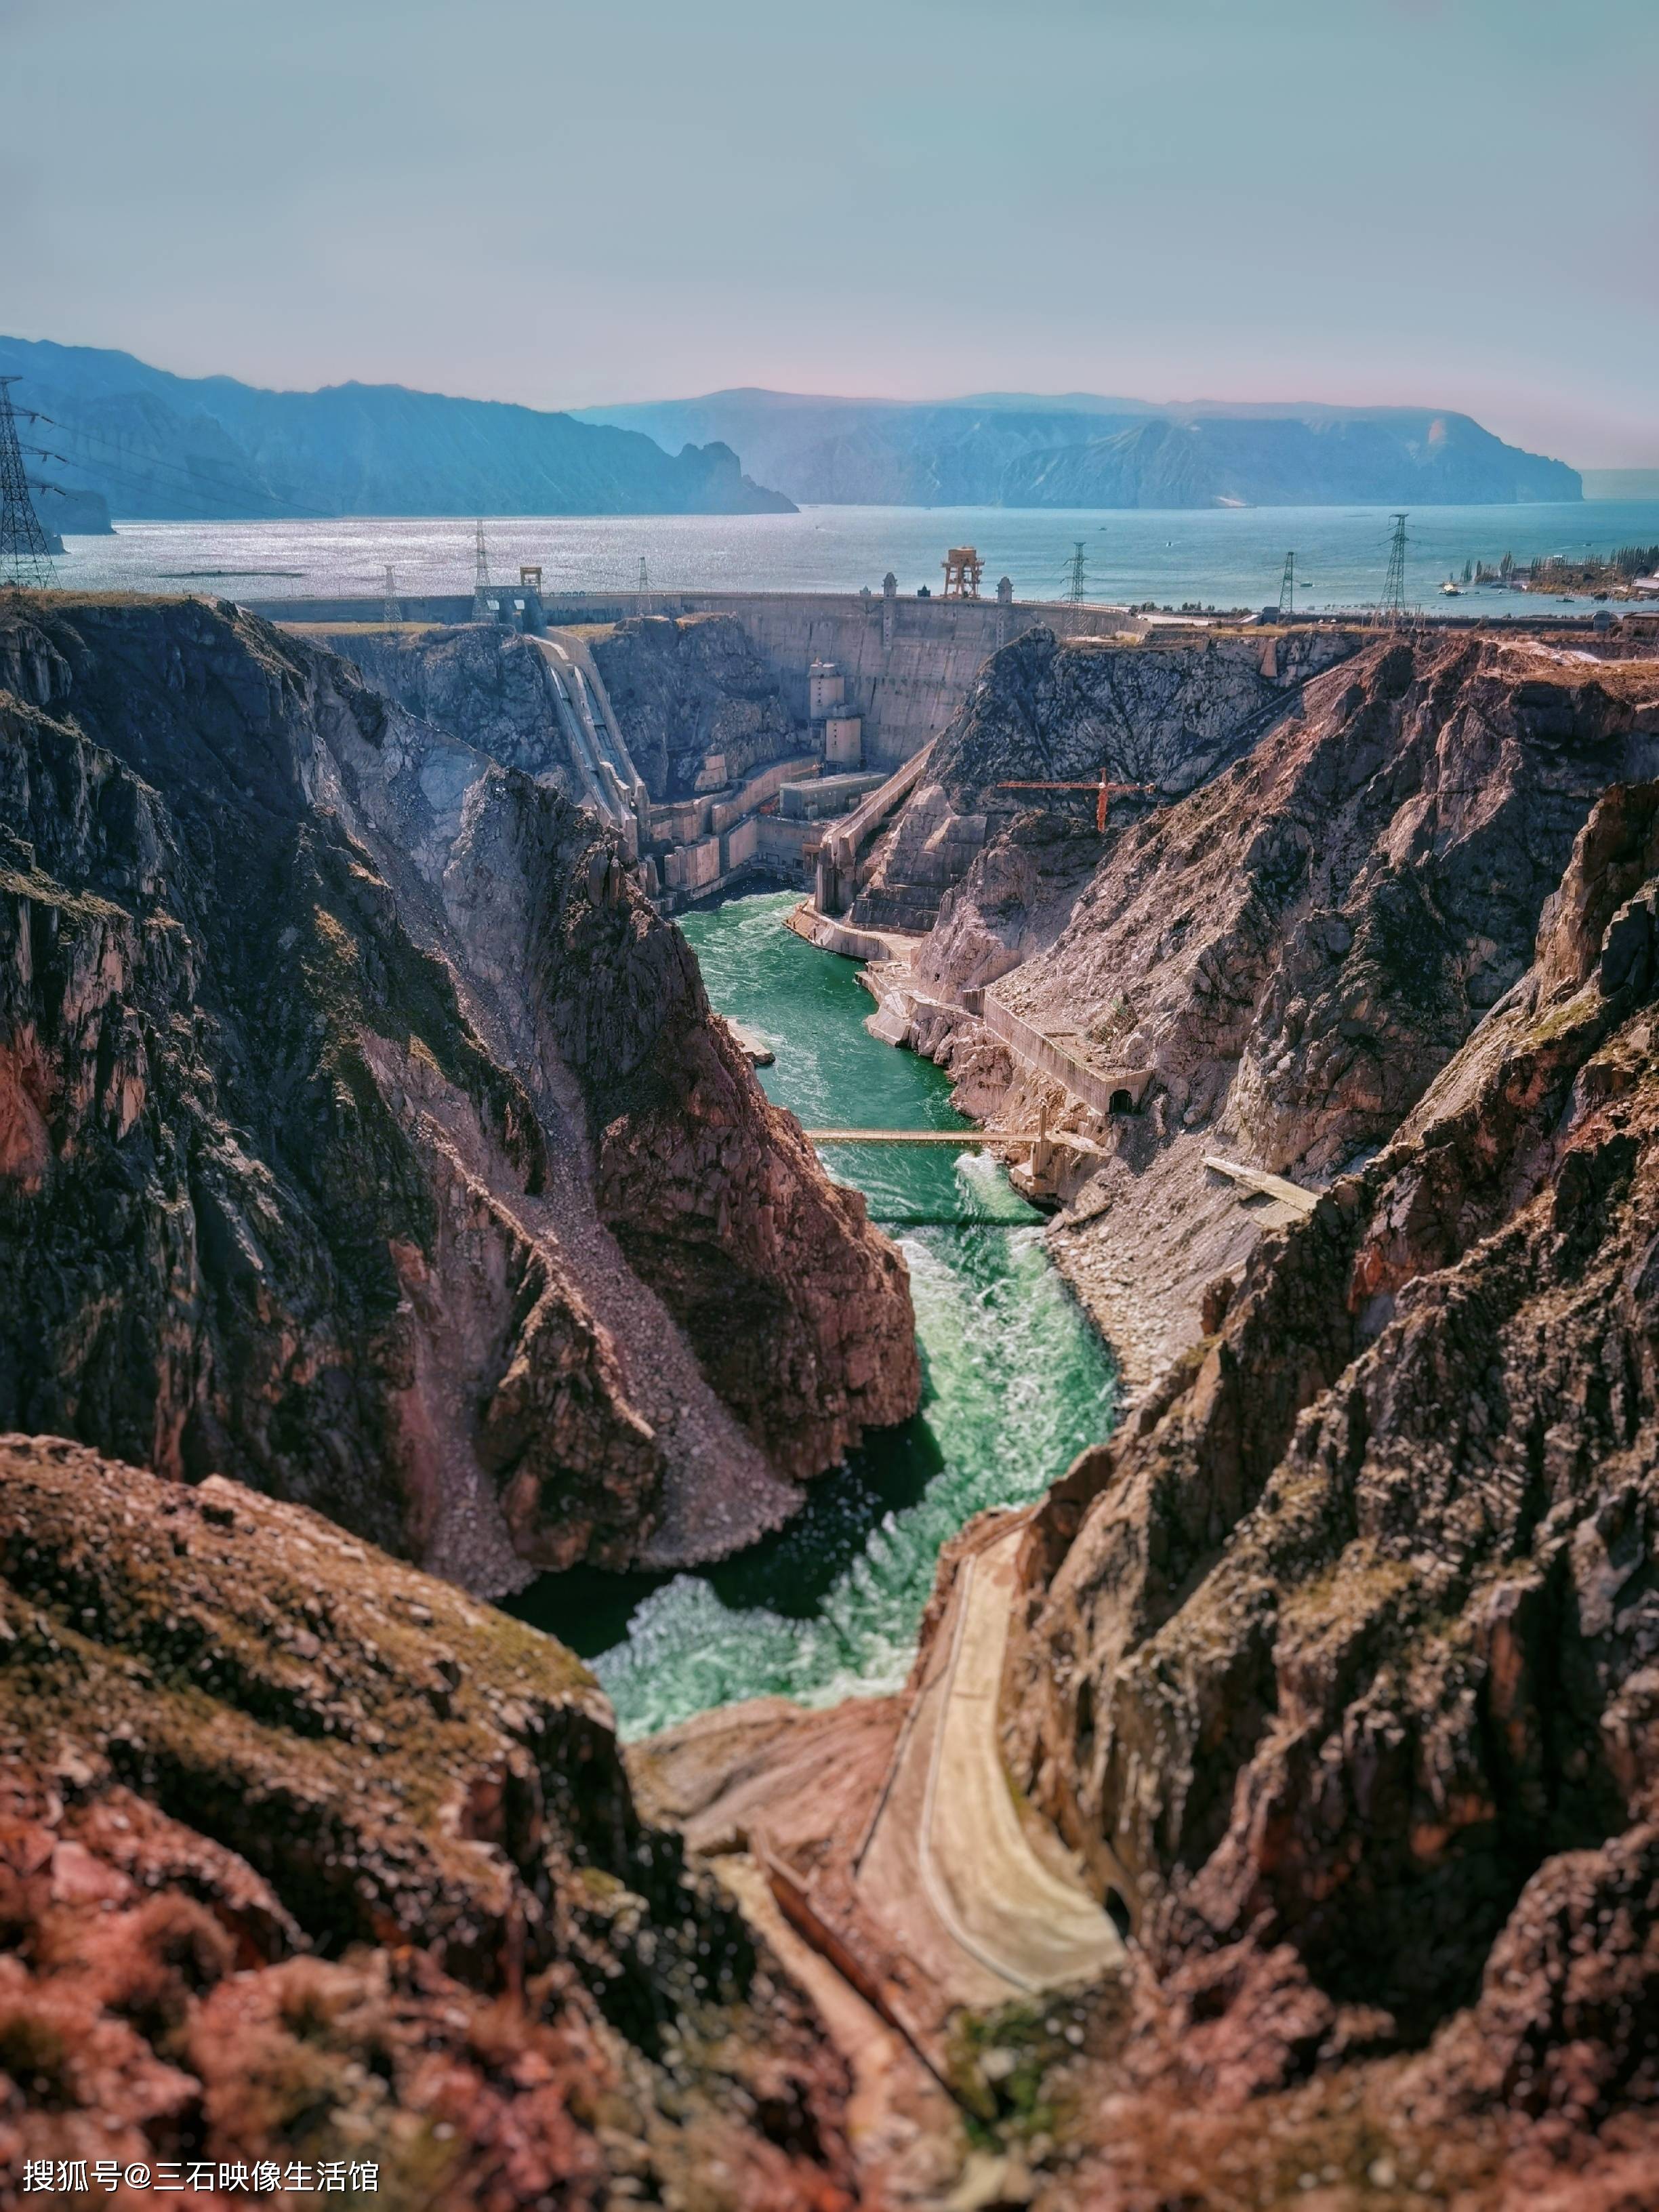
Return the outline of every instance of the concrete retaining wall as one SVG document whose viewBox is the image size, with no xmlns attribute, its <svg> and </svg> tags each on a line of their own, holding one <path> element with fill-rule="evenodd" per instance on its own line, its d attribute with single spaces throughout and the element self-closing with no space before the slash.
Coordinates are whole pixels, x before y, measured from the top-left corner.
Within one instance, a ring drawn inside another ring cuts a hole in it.
<svg viewBox="0 0 1659 2212">
<path fill-rule="evenodd" d="M 820 825 L 768 816 L 755 817 L 757 834 L 757 857 L 775 866 L 789 875 L 804 881 L 806 869 L 805 852 L 810 845 L 815 847 L 820 835 Z"/>
<path fill-rule="evenodd" d="M 758 818 L 751 815 L 720 836 L 720 846 L 722 872 L 730 872 L 756 857 L 760 833 Z"/>
<path fill-rule="evenodd" d="M 1151 1071 L 1101 1071 L 1077 1059 L 1057 1042 L 1022 1019 L 987 991 L 980 1012 L 984 1025 L 1030 1066 L 1050 1077 L 1103 1116 L 1113 1112 L 1112 1098 L 1125 1091 L 1137 1108 L 1151 1079 Z"/>
<path fill-rule="evenodd" d="M 693 844 L 681 845 L 667 854 L 664 863 L 664 881 L 670 890 L 693 895 L 711 886 L 721 874 L 721 839 L 710 836 Z"/>
</svg>

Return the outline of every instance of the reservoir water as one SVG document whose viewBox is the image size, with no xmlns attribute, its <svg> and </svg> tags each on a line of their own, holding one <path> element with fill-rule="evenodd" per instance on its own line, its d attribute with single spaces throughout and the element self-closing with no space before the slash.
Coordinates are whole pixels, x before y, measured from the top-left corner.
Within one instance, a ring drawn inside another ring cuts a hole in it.
<svg viewBox="0 0 1659 2212">
<path fill-rule="evenodd" d="M 1277 599 L 1285 550 L 1297 550 L 1297 607 L 1331 609 L 1374 605 L 1385 579 L 1392 523 L 1388 509 L 1361 507 L 1075 511 L 821 506 L 784 515 L 487 518 L 487 540 L 496 577 L 512 577 L 524 561 L 543 565 L 549 590 L 631 588 L 643 558 L 653 586 L 690 589 L 878 590 L 890 567 L 902 592 L 939 587 L 945 548 L 971 542 L 985 557 L 987 586 L 1006 572 L 1022 599 L 1064 596 L 1075 541 L 1085 544 L 1086 597 L 1101 601 L 1256 607 Z M 388 563 L 404 594 L 471 591 L 475 526 L 471 518 L 344 518 L 308 521 L 118 523 L 114 537 L 70 538 L 58 577 L 69 588 L 196 591 L 257 602 L 307 594 L 383 595 Z M 1659 544 L 1659 500 L 1418 507 L 1408 517 L 1407 592 L 1430 613 L 1528 614 L 1540 605 L 1523 593 L 1493 588 L 1442 600 L 1437 587 L 1467 561 L 1498 562 Z M 1547 608 L 1585 612 L 1589 604 L 1550 599 Z"/>
<path fill-rule="evenodd" d="M 924 1406 L 915 1419 L 876 1437 L 811 1487 L 806 1509 L 779 1535 L 714 1570 L 666 1577 L 576 1572 L 544 1577 L 511 1603 L 513 1610 L 571 1644 L 592 1663 L 630 1737 L 734 1699 L 777 1692 L 811 1705 L 895 1688 L 904 1678 L 942 1545 L 976 1511 L 1036 1498 L 1083 1446 L 1105 1436 L 1112 1423 L 1115 1383 L 1109 1355 L 1045 1256 L 1036 1216 L 991 1160 L 945 1147 L 852 1146 L 825 1153 L 831 1174 L 866 1192 L 871 1212 L 900 1243 L 909 1266 L 926 1377 Z M 771 1044 L 777 1060 L 760 1073 L 768 1092 L 811 1126 L 949 1128 L 961 1124 L 938 1067 L 870 1038 L 862 1024 L 872 1004 L 849 962 L 808 945 L 781 926 L 796 893 L 748 896 L 682 919 L 714 1004 Z"/>
</svg>

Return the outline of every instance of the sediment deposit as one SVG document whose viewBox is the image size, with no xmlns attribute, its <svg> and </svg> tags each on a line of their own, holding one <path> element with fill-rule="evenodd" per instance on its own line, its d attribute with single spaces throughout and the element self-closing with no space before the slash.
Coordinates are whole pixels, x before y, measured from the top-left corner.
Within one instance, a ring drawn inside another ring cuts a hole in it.
<svg viewBox="0 0 1659 2212">
<path fill-rule="evenodd" d="M 761 1093 L 675 933 L 651 913 L 604 834 L 556 793 L 391 706 L 347 665 L 229 610 L 192 603 L 46 602 L 15 607 L 0 641 L 5 839 L 0 1244 L 6 1312 L 0 1416 L 13 1426 L 69 1433 L 174 1476 L 221 1473 L 316 1506 L 351 1528 L 486 1589 L 507 1587 L 532 1565 L 717 1556 L 778 1522 L 866 1425 L 903 1418 L 920 1387 L 903 1264 Z"/>
</svg>

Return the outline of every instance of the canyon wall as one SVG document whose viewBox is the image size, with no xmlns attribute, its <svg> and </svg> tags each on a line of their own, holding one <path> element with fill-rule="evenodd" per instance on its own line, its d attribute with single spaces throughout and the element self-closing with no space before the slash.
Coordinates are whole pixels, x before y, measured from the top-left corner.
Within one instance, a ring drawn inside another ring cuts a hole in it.
<svg viewBox="0 0 1659 2212">
<path fill-rule="evenodd" d="M 1652 2104 L 1659 2057 L 1659 1097 L 1653 1024 L 1659 993 L 1659 784 L 1609 788 L 1575 838 L 1525 973 L 1443 1065 L 1390 1144 L 1297 1223 L 1260 1243 L 1230 1310 L 1161 1380 L 1111 1444 L 1083 1456 L 1039 1514 L 1028 1538 L 1003 1710 L 1010 1769 L 1108 1883 L 1128 1897 L 1165 2002 L 1188 2005 L 1189 2045 L 1170 2044 L 1194 2089 L 1206 2063 L 1252 2068 L 1257 2090 L 1369 2053 L 1423 2052 L 1372 2086 L 1430 2161 L 1467 2127 L 1492 2124 L 1496 2162 L 1526 2140 L 1543 2185 L 1591 2133 L 1625 2148 L 1626 2194 L 1562 2191 L 1562 2204 L 1636 2203 L 1659 2150 L 1631 2118 Z M 1583 724 L 1560 734 L 1582 764 Z"/>
<path fill-rule="evenodd" d="M 466 623 L 440 629 L 398 629 L 360 623 L 340 628 L 318 627 L 315 641 L 356 663 L 370 685 L 407 710 L 492 759 L 553 783 L 568 796 L 580 800 L 582 788 L 556 715 L 544 657 L 536 647 L 517 631 L 491 623 Z"/>
<path fill-rule="evenodd" d="M 1315 1184 L 1387 1139 L 1481 1017 L 1524 973 L 1540 912 L 1600 789 L 1659 771 L 1659 719 L 1652 663 L 1566 654 L 1532 639 L 1422 636 L 1377 641 L 1303 685 L 1294 712 L 1258 738 L 1246 755 L 1171 801 L 1115 815 L 1103 842 L 1088 826 L 1036 814 L 988 830 L 905 977 L 910 1039 L 951 1068 L 971 1109 L 1023 1127 L 1046 1103 L 1054 1128 L 1086 1128 L 1104 1153 L 1081 1152 L 1062 1170 L 1051 1248 L 1140 1383 L 1198 1331 L 1206 1288 L 1243 1263 L 1268 1200 L 1241 1206 L 1237 1188 L 1203 1166 L 1215 1154 Z M 978 988 L 1083 1065 L 1133 1087 L 1135 1111 L 1098 1117 L 1017 1056 L 962 1000 Z M 1028 750 L 1054 757 L 1079 726 L 1040 696 L 1028 720 L 1000 714 L 991 730 L 1026 730 Z M 900 821 L 892 854 L 925 846 L 924 823 Z"/>
<path fill-rule="evenodd" d="M 725 615 L 685 619 L 656 616 L 622 623 L 592 640 L 592 653 L 635 762 L 653 799 L 659 802 L 692 795 L 711 753 L 724 761 L 725 780 L 741 781 L 753 768 L 808 749 L 805 734 L 782 701 L 778 680 L 736 620 Z"/>
<path fill-rule="evenodd" d="M 683 940 L 650 911 L 603 835 L 561 795 L 400 712 L 339 661 L 230 611 L 199 603 L 52 602 L 16 604 L 1 636 L 0 1275 L 0 1420 L 71 1435 L 174 1476 L 223 1473 L 292 1498 L 483 1589 L 507 1588 L 535 1565 L 720 1556 L 780 1521 L 867 1425 L 903 1419 L 920 1389 L 904 1266 L 764 1095 L 707 999 Z"/>
<path fill-rule="evenodd" d="M 848 700 L 864 720 L 864 757 L 872 765 L 896 766 L 942 732 L 960 710 L 986 658 L 1021 633 L 1041 624 L 1067 638 L 1140 626 L 1124 609 L 1087 605 L 884 597 L 878 587 L 865 592 L 666 590 L 567 591 L 550 587 L 532 594 L 535 623 L 564 628 L 623 625 L 652 617 L 677 621 L 714 615 L 738 623 L 776 681 L 785 708 L 799 723 L 807 720 L 809 670 L 814 659 L 835 661 L 848 677 Z M 331 629 L 348 625 L 356 639 L 380 623 L 383 602 L 377 598 L 295 597 L 253 602 L 255 611 L 280 624 Z M 471 593 L 403 594 L 398 604 L 407 623 L 452 626 L 469 623 L 474 605 Z M 492 590 L 510 623 L 519 588 L 507 583 Z"/>
</svg>

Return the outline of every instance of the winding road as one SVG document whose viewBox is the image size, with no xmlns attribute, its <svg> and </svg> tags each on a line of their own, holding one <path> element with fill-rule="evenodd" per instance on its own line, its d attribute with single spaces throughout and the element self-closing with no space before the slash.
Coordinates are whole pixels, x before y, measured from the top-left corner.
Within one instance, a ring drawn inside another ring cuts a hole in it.
<svg viewBox="0 0 1659 2212">
<path fill-rule="evenodd" d="M 1036 1850 L 1020 1816 L 1001 1759 L 997 1731 L 997 1698 L 1015 1589 L 1015 1563 L 1024 1523 L 1018 1522 L 963 1561 L 933 1646 L 936 1659 L 916 1700 L 857 1862 L 857 1886 L 872 1911 L 891 1923 L 902 1910 L 906 1936 L 928 1971 L 957 2001 L 975 2005 L 996 2003 L 1097 1976 L 1124 1958 L 1123 1939 L 1087 1889 Z M 926 1903 L 926 1926 L 918 1926 L 917 1895 Z"/>
</svg>

